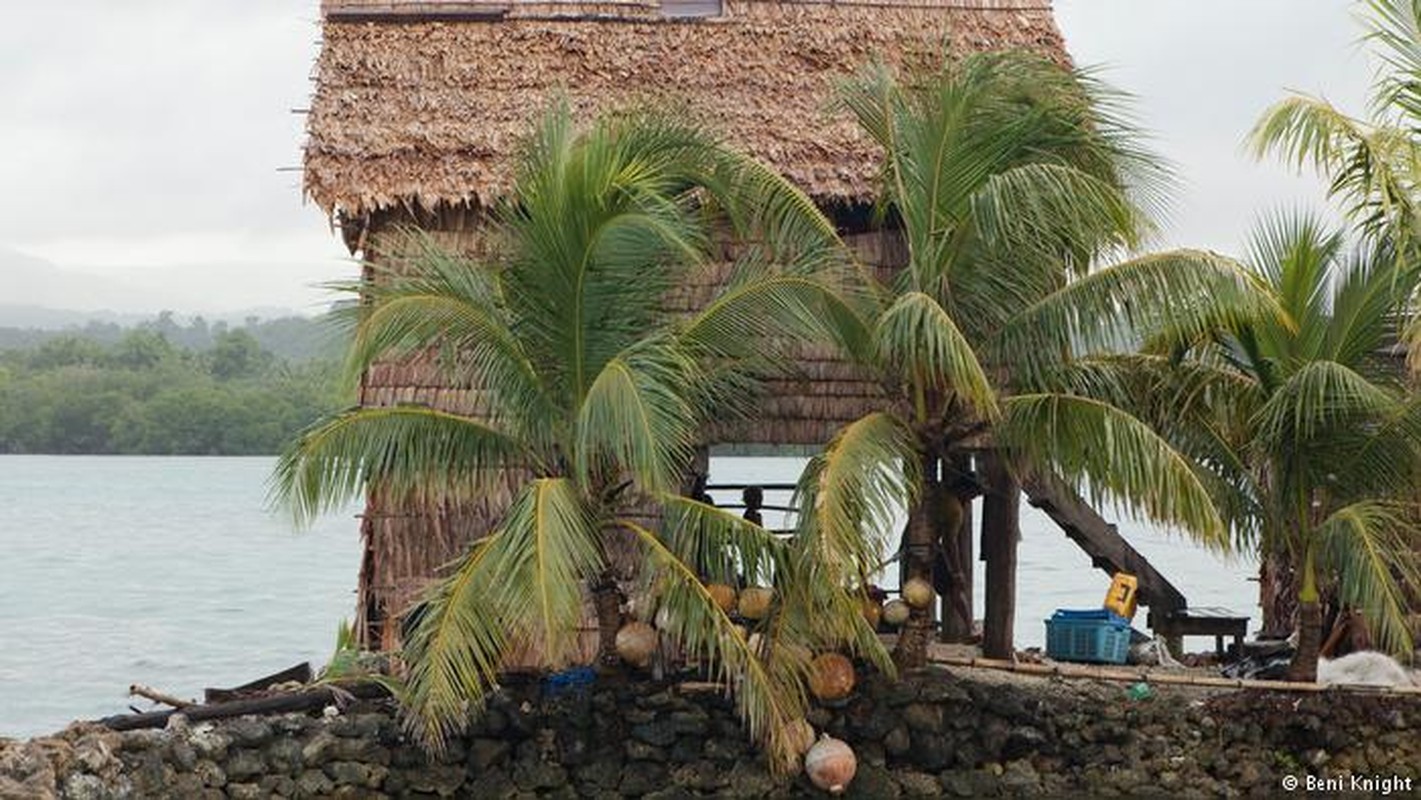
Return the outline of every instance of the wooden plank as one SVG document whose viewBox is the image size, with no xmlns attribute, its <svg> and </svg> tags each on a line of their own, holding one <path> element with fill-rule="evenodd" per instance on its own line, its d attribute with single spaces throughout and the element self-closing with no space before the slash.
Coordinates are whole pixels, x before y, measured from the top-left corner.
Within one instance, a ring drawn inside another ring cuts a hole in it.
<svg viewBox="0 0 1421 800">
<path fill-rule="evenodd" d="M 309 683 L 313 676 L 312 669 L 309 662 L 302 662 L 286 669 L 262 677 L 237 687 L 226 689 L 209 687 L 204 690 L 204 702 L 209 703 L 223 702 L 238 699 L 243 695 L 267 689 L 278 684 L 292 682 Z"/>
<path fill-rule="evenodd" d="M 240 716 L 287 713 L 319 709 L 336 701 L 336 687 L 326 687 L 310 691 L 229 702 L 186 707 L 182 709 L 112 716 L 101 719 L 96 722 L 116 731 L 164 727 L 174 714 L 181 713 L 191 722 Z M 339 691 L 359 699 L 375 699 L 388 697 L 390 692 L 383 686 L 372 682 L 339 686 Z"/>
<path fill-rule="evenodd" d="M 1186 608 L 1188 604 L 1182 593 L 1175 587 L 1120 535 L 1116 526 L 1108 522 L 1071 488 L 1054 476 L 1029 478 L 1023 482 L 1023 488 L 1033 506 L 1043 511 L 1091 558 L 1094 566 L 1111 575 L 1117 572 L 1124 572 L 1137 577 L 1139 603 L 1151 607 L 1151 627 L 1156 617 Z"/>
</svg>

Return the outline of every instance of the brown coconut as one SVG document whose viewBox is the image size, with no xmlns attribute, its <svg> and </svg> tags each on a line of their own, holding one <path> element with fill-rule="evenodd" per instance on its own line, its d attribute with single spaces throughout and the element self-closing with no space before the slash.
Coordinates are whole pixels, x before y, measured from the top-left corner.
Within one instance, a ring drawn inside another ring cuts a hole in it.
<svg viewBox="0 0 1421 800">
<path fill-rule="evenodd" d="M 898 627 L 906 623 L 911 614 L 911 607 L 906 603 L 899 599 L 894 599 L 885 604 L 883 608 L 882 615 L 883 620 L 891 626 Z"/>
<path fill-rule="evenodd" d="M 618 632 L 615 639 L 615 648 L 620 658 L 628 664 L 638 668 L 645 668 L 649 666 L 658 644 L 656 629 L 644 622 L 634 621 L 626 624 Z"/>
<path fill-rule="evenodd" d="M 748 587 L 741 592 L 738 599 L 738 609 L 741 616 L 751 620 L 760 620 L 768 616 L 773 597 L 773 590 L 765 587 Z"/>
<path fill-rule="evenodd" d="M 846 790 L 856 772 L 856 757 L 852 749 L 845 743 L 826 734 L 812 746 L 805 757 L 804 764 L 806 773 L 815 786 L 832 794 L 839 794 Z"/>
<path fill-rule="evenodd" d="M 862 613 L 871 628 L 877 629 L 883 613 L 883 606 L 871 598 L 865 598 L 862 602 Z"/>
<path fill-rule="evenodd" d="M 923 609 L 929 607 L 935 595 L 932 585 L 924 579 L 915 577 L 905 582 L 902 588 L 902 598 L 906 603 L 914 608 Z"/>
<path fill-rule="evenodd" d="M 852 662 L 846 657 L 838 653 L 823 653 L 814 659 L 811 665 L 810 688 L 815 697 L 822 701 L 832 701 L 846 698 L 852 691 L 857 680 Z"/>
<path fill-rule="evenodd" d="M 706 586 L 707 592 L 720 609 L 728 614 L 733 613 L 736 607 L 736 591 L 730 586 L 718 583 L 713 583 Z"/>
</svg>

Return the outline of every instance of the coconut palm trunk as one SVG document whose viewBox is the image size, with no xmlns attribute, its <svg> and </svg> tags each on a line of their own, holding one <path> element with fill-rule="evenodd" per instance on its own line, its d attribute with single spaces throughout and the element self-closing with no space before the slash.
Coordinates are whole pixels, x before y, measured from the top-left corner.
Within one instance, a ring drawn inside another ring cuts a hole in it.
<svg viewBox="0 0 1421 800">
<path fill-rule="evenodd" d="M 1286 638 L 1296 627 L 1298 620 L 1298 582 L 1292 561 L 1287 554 L 1269 551 L 1264 553 L 1259 566 L 1259 602 L 1262 618 L 1262 637 L 1267 638 Z"/>
<path fill-rule="evenodd" d="M 923 492 L 918 502 L 911 506 L 904 534 L 902 551 L 903 567 L 902 573 L 903 584 L 915 579 L 932 582 L 934 561 L 936 560 L 940 533 L 938 508 L 945 490 L 938 471 L 939 457 L 932 445 L 922 445 L 919 453 Z M 893 654 L 893 659 L 900 669 L 919 669 L 927 664 L 927 648 L 934 626 L 933 612 L 930 604 L 924 607 L 913 607 L 908 622 L 903 626 Z"/>
<path fill-rule="evenodd" d="M 616 648 L 616 636 L 622 625 L 622 617 L 621 608 L 624 598 L 611 570 L 607 569 L 602 572 L 592 589 L 593 601 L 597 617 L 598 631 L 598 658 L 602 666 L 615 666 L 619 661 Z"/>
</svg>

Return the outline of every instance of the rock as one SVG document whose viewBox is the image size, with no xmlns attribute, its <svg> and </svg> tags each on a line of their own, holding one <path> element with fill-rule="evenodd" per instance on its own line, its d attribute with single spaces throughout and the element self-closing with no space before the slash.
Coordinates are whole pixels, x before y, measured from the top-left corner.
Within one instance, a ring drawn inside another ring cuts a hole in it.
<svg viewBox="0 0 1421 800">
<path fill-rule="evenodd" d="M 416 769 L 399 771 L 406 788 L 410 791 L 436 794 L 442 797 L 454 796 L 466 781 L 466 773 L 462 765 L 432 764 Z M 392 789 L 387 785 L 387 790 Z M 396 773 L 392 772 L 391 777 Z"/>
<path fill-rule="evenodd" d="M 580 785 L 608 791 L 614 790 L 621 779 L 623 762 L 619 755 L 604 750 L 584 764 L 573 770 L 574 780 Z"/>
<path fill-rule="evenodd" d="M 722 797 L 748 800 L 756 800 L 770 795 L 778 784 L 759 759 L 738 761 L 729 773 L 725 787 L 720 793 Z"/>
<path fill-rule="evenodd" d="M 351 786 L 361 788 L 379 788 L 389 771 L 386 767 L 376 764 L 367 764 L 350 761 L 332 761 L 324 766 L 324 771 L 337 786 Z"/>
<path fill-rule="evenodd" d="M 468 759 L 470 766 L 479 771 L 485 771 L 504 761 L 512 748 L 507 741 L 499 739 L 477 738 L 470 742 L 468 750 Z"/>
<path fill-rule="evenodd" d="M 268 792 L 263 791 L 261 787 L 255 783 L 229 783 L 225 789 L 227 797 L 233 800 L 260 800 L 269 796 Z"/>
<path fill-rule="evenodd" d="M 667 770 L 661 763 L 642 761 L 629 761 L 623 771 L 622 779 L 619 786 L 619 790 L 623 795 L 636 797 L 647 793 L 665 785 L 667 778 Z"/>
<path fill-rule="evenodd" d="M 272 742 L 265 750 L 266 759 L 273 769 L 292 775 L 299 773 L 304 765 L 303 747 L 299 741 L 293 738 L 280 738 Z"/>
<path fill-rule="evenodd" d="M 912 741 L 908 736 L 908 728 L 893 728 L 884 739 L 884 750 L 891 756 L 901 756 L 908 752 L 908 747 L 912 745 Z"/>
<path fill-rule="evenodd" d="M 1007 763 L 1001 777 L 1001 785 L 1011 794 L 1034 794 L 1040 792 L 1040 777 L 1031 762 L 1026 759 L 1019 759 Z"/>
<path fill-rule="evenodd" d="M 941 786 L 937 778 L 925 773 L 913 771 L 897 771 L 895 776 L 904 793 L 908 797 L 939 797 L 941 793 Z"/>
<path fill-rule="evenodd" d="M 194 766 L 193 773 L 200 778 L 204 786 L 212 788 L 222 788 L 228 782 L 225 770 L 214 761 L 204 759 L 197 762 Z"/>
<path fill-rule="evenodd" d="M 296 793 L 296 781 L 289 775 L 267 775 L 258 782 L 258 788 L 262 791 L 261 797 L 269 797 L 275 795 L 289 797 Z"/>
<path fill-rule="evenodd" d="M 889 771 L 883 767 L 866 764 L 860 764 L 843 797 L 853 800 L 894 800 L 901 795 L 901 789 Z"/>
<path fill-rule="evenodd" d="M 568 783 L 568 777 L 565 768 L 558 764 L 547 762 L 539 762 L 519 761 L 514 765 L 513 774 L 513 782 L 522 790 L 533 791 L 558 788 Z"/>
<path fill-rule="evenodd" d="M 226 758 L 231 739 L 225 735 L 217 731 L 211 723 L 205 723 L 192 728 L 188 740 L 201 758 L 220 761 Z"/>
<path fill-rule="evenodd" d="M 226 722 L 223 726 L 223 733 L 227 735 L 234 744 L 243 747 L 260 747 L 270 741 L 274 735 L 271 723 L 259 717 L 242 717 Z"/>
<path fill-rule="evenodd" d="M 669 722 L 661 722 L 657 721 L 633 726 L 631 732 L 633 737 L 648 744 L 658 747 L 666 747 L 672 745 L 675 741 L 678 734 Z"/>
<path fill-rule="evenodd" d="M 901 713 L 902 720 L 909 728 L 915 731 L 925 731 L 933 733 L 941 732 L 943 728 L 943 710 L 941 706 L 918 703 L 912 703 L 904 708 Z"/>
<path fill-rule="evenodd" d="M 712 737 L 705 740 L 703 751 L 705 757 L 715 761 L 724 762 L 734 762 L 739 760 L 749 748 L 748 744 L 743 737 L 738 736 L 730 738 Z"/>
<path fill-rule="evenodd" d="M 912 735 L 909 750 L 909 758 L 914 765 L 921 769 L 937 772 L 951 765 L 954 760 L 954 751 L 948 739 L 939 735 L 923 733 Z"/>
<path fill-rule="evenodd" d="M 267 766 L 265 760 L 259 751 L 245 749 L 236 751 L 226 762 L 225 768 L 229 781 L 241 781 L 247 778 L 261 775 L 266 772 Z"/>
<path fill-rule="evenodd" d="M 705 734 L 708 729 L 708 715 L 704 710 L 697 709 L 693 710 L 672 712 L 669 717 L 669 724 L 673 731 L 678 734 L 699 736 Z"/>
<path fill-rule="evenodd" d="M 711 791 L 717 789 L 725 783 L 727 778 L 720 768 L 708 760 L 701 760 L 674 768 L 671 774 L 671 780 L 675 785 L 702 791 Z"/>
<path fill-rule="evenodd" d="M 339 743 L 339 739 L 327 731 L 321 731 L 302 747 L 302 759 L 304 764 L 311 766 L 321 766 L 335 758 L 335 749 Z"/>
<path fill-rule="evenodd" d="M 1036 754 L 1047 750 L 1047 739 L 1040 731 L 1033 727 L 1027 726 L 1019 726 L 1012 729 L 1007 736 L 1001 750 L 1002 758 L 1013 759 Z"/>
<path fill-rule="evenodd" d="M 640 741 L 629 739 L 625 743 L 624 747 L 627 758 L 634 761 L 664 762 L 668 759 L 664 750 Z"/>
<path fill-rule="evenodd" d="M 320 769 L 305 769 L 296 779 L 297 790 L 299 794 L 310 797 L 329 794 L 334 788 L 334 782 Z"/>
</svg>

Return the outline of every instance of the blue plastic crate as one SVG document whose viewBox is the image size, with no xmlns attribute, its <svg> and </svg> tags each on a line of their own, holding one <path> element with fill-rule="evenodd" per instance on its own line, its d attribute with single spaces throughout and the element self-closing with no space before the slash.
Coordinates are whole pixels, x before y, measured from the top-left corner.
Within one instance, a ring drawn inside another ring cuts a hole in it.
<svg viewBox="0 0 1421 800">
<path fill-rule="evenodd" d="M 1130 639 L 1130 622 L 1106 609 L 1087 610 L 1057 610 L 1050 619 L 1045 621 L 1047 634 L 1047 655 L 1053 659 L 1076 662 L 1122 664 L 1126 662 Z"/>
</svg>

